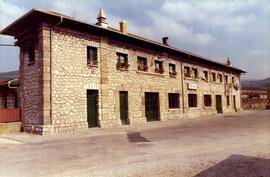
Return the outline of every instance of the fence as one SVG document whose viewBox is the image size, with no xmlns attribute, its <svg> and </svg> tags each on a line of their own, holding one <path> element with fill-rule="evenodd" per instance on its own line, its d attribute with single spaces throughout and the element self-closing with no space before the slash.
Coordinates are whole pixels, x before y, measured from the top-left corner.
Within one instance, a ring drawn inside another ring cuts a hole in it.
<svg viewBox="0 0 270 177">
<path fill-rule="evenodd" d="M 21 120 L 20 117 L 20 108 L 14 108 L 12 109 L 0 109 L 0 123 L 16 122 Z"/>
</svg>

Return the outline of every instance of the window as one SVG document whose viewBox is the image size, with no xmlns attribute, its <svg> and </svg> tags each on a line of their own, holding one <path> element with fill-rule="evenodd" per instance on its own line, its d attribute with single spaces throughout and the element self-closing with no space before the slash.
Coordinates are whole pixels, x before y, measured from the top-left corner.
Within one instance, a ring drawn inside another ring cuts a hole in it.
<svg viewBox="0 0 270 177">
<path fill-rule="evenodd" d="M 222 82 L 223 78 L 222 80 L 222 74 L 218 74 L 219 80 L 219 82 Z"/>
<path fill-rule="evenodd" d="M 215 82 L 216 80 L 216 73 L 212 73 L 212 81 Z"/>
<path fill-rule="evenodd" d="M 203 71 L 204 75 L 204 80 L 207 81 L 208 81 L 208 71 Z"/>
<path fill-rule="evenodd" d="M 116 53 L 117 57 L 117 65 L 116 65 L 118 70 L 119 69 L 127 70 L 129 66 L 128 61 L 128 55 L 126 54 L 120 53 Z"/>
<path fill-rule="evenodd" d="M 228 83 L 228 77 L 229 76 L 225 75 L 225 83 Z"/>
<path fill-rule="evenodd" d="M 192 68 L 192 78 L 196 78 L 194 79 L 198 78 L 198 69 L 196 68 Z"/>
<path fill-rule="evenodd" d="M 174 64 L 169 64 L 169 74 L 171 77 L 175 77 L 177 74 L 176 69 L 176 65 Z"/>
<path fill-rule="evenodd" d="M 179 94 L 177 93 L 170 93 L 168 94 L 169 100 L 169 108 L 180 108 L 179 99 Z"/>
<path fill-rule="evenodd" d="M 162 61 L 155 61 L 155 73 L 163 74 L 164 70 L 163 69 Z"/>
<path fill-rule="evenodd" d="M 92 66 L 97 66 L 97 49 L 98 48 L 94 47 L 87 46 L 87 65 Z"/>
<path fill-rule="evenodd" d="M 211 95 L 204 95 L 204 106 L 207 107 L 211 107 L 212 104 Z"/>
<path fill-rule="evenodd" d="M 188 94 L 188 101 L 189 107 L 197 107 L 197 95 L 195 94 Z"/>
<path fill-rule="evenodd" d="M 185 66 L 184 69 L 184 76 L 187 77 L 191 77 L 190 68 L 190 67 Z"/>
<path fill-rule="evenodd" d="M 138 70 L 141 71 L 147 71 L 148 68 L 147 63 L 147 58 L 142 57 L 138 57 L 137 59 L 138 65 Z"/>
<path fill-rule="evenodd" d="M 227 102 L 227 106 L 230 106 L 230 99 L 228 94 L 226 97 Z"/>
<path fill-rule="evenodd" d="M 29 65 L 30 65 L 35 63 L 35 47 L 33 43 L 28 47 L 27 46 L 27 50 Z"/>
<path fill-rule="evenodd" d="M 232 79 L 232 83 L 236 82 L 235 81 L 233 76 Z"/>
</svg>

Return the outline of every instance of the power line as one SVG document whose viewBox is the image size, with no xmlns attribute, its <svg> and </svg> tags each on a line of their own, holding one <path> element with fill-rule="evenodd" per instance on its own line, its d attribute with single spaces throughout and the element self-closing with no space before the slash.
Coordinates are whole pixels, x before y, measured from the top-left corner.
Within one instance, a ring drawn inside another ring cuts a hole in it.
<svg viewBox="0 0 270 177">
<path fill-rule="evenodd" d="M 13 44 L 0 44 L 0 46 L 16 46 Z"/>
</svg>

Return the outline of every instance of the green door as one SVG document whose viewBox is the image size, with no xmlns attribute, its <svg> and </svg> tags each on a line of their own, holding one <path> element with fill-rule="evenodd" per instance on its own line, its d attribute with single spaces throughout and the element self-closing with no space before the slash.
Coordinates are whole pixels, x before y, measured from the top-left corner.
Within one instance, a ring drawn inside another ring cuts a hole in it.
<svg viewBox="0 0 270 177">
<path fill-rule="evenodd" d="M 222 109 L 222 99 L 221 95 L 216 95 L 216 107 L 217 113 L 222 113 L 223 112 Z"/>
<path fill-rule="evenodd" d="M 119 93 L 120 97 L 120 117 L 122 125 L 129 124 L 128 113 L 128 92 L 124 91 L 122 91 Z"/>
<path fill-rule="evenodd" d="M 145 93 L 145 112 L 147 120 L 148 121 L 156 121 L 160 119 L 159 104 L 159 94 L 157 93 Z"/>
<path fill-rule="evenodd" d="M 87 115 L 88 127 L 97 127 L 98 125 L 98 108 L 97 103 L 99 102 L 97 100 L 98 96 L 97 98 L 98 91 L 96 90 L 87 90 Z"/>
</svg>

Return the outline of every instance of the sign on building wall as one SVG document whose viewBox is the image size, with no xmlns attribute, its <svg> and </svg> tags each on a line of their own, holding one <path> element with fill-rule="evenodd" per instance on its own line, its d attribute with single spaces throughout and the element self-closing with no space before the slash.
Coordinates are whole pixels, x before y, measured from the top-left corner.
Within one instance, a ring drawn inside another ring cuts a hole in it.
<svg viewBox="0 0 270 177">
<path fill-rule="evenodd" d="M 197 84 L 193 83 L 188 83 L 188 89 L 193 90 L 197 90 L 198 86 Z"/>
</svg>

